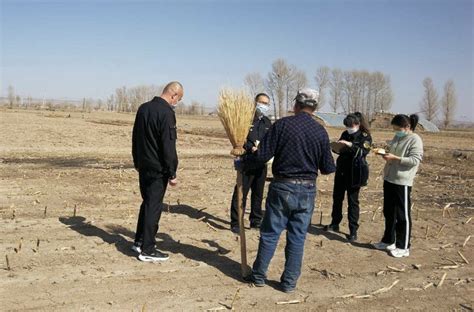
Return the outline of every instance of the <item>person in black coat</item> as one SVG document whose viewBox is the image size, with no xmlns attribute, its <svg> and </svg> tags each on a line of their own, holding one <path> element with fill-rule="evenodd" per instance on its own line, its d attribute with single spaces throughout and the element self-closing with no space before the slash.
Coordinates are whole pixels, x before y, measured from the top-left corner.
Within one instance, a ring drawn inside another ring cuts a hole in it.
<svg viewBox="0 0 474 312">
<path fill-rule="evenodd" d="M 259 228 L 263 217 L 262 206 L 264 187 L 267 174 L 267 168 L 266 164 L 253 164 L 245 167 L 243 174 L 243 206 L 245 210 L 247 195 L 251 189 L 251 201 L 250 224 L 251 228 Z M 245 152 L 250 154 L 255 152 L 271 125 L 270 119 L 266 116 L 270 108 L 270 99 L 268 95 L 264 93 L 258 93 L 255 98 L 256 109 L 253 123 L 249 131 L 246 142 L 244 145 Z M 235 233 L 239 233 L 238 213 L 237 194 L 237 186 L 235 186 L 231 204 L 231 231 Z"/>
<path fill-rule="evenodd" d="M 359 193 L 361 187 L 367 185 L 368 175 L 368 165 L 366 161 L 366 156 L 370 151 L 372 140 L 368 126 L 362 114 L 358 112 L 347 115 L 343 122 L 347 129 L 342 134 L 338 142 L 344 145 L 338 152 L 337 166 L 334 183 L 333 196 L 332 219 L 331 223 L 323 228 L 327 231 L 339 232 L 339 225 L 342 220 L 342 208 L 345 194 L 347 191 L 348 208 L 349 234 L 346 238 L 351 242 L 357 241 L 357 235 L 359 215 Z"/>
<path fill-rule="evenodd" d="M 139 254 L 138 259 L 147 262 L 164 261 L 169 258 L 168 254 L 162 252 L 156 249 L 156 236 L 163 207 L 163 199 L 168 185 L 176 186 L 178 182 L 177 177 L 178 156 L 176 150 L 176 119 L 174 109 L 183 96 L 183 88 L 181 83 L 175 81 L 166 85 L 160 97 L 155 97 L 150 101 L 141 105 L 137 111 L 132 136 L 132 153 L 134 166 L 139 174 L 139 182 L 141 195 L 143 200 L 140 208 L 135 239 L 132 249 Z"/>
</svg>

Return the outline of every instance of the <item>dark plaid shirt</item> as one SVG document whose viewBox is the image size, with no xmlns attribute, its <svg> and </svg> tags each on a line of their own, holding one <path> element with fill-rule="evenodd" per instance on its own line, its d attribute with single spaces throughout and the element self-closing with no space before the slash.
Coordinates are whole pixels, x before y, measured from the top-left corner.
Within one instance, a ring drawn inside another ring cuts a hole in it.
<svg viewBox="0 0 474 312">
<path fill-rule="evenodd" d="M 318 170 L 323 174 L 328 174 L 332 173 L 336 170 L 329 143 L 328 133 L 321 125 L 314 120 L 310 114 L 304 112 L 300 112 L 294 116 L 286 117 L 275 122 L 266 135 L 261 143 L 257 152 L 244 158 L 244 161 L 251 161 L 266 162 L 274 157 L 272 169 L 274 177 L 310 180 L 315 180 L 318 174 Z"/>
</svg>

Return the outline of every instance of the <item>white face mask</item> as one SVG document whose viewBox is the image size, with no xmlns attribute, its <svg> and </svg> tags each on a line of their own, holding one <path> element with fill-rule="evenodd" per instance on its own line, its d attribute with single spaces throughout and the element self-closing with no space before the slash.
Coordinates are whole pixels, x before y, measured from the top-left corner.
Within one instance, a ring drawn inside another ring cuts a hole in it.
<svg viewBox="0 0 474 312">
<path fill-rule="evenodd" d="M 352 134 L 356 133 L 359 129 L 359 127 L 355 127 L 351 128 L 346 128 L 348 133 L 351 134 Z"/>
<path fill-rule="evenodd" d="M 256 111 L 261 115 L 266 116 L 268 112 L 269 109 L 269 105 L 261 103 L 257 103 L 256 107 Z"/>
</svg>

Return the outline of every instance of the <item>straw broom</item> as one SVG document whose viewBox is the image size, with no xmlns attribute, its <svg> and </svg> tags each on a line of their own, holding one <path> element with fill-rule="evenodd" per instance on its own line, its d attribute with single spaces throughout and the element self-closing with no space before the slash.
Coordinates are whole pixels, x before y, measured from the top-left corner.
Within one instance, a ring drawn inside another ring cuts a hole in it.
<svg viewBox="0 0 474 312">
<path fill-rule="evenodd" d="M 238 91 L 230 89 L 225 89 L 220 92 L 219 96 L 218 115 L 224 127 L 228 137 L 233 147 L 231 154 L 237 158 L 241 156 L 245 153 L 243 146 L 246 141 L 249 130 L 254 116 L 255 108 L 253 101 L 247 93 L 243 91 Z M 244 219 L 243 194 L 242 181 L 242 171 L 237 169 L 237 189 L 239 229 L 241 252 L 241 272 L 243 277 L 250 275 L 250 269 L 247 263 L 246 240 L 245 236 Z"/>
</svg>

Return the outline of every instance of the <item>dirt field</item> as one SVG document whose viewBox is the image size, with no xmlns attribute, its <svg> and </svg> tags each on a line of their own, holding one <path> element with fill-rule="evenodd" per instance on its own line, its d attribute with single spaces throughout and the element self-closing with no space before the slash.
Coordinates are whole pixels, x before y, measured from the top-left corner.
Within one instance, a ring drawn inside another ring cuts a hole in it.
<svg viewBox="0 0 474 312">
<path fill-rule="evenodd" d="M 0 267 L 0 310 L 66 310 L 197 311 L 234 309 L 238 311 L 357 311 L 406 310 L 472 311 L 474 294 L 473 289 L 474 237 L 466 240 L 473 233 L 474 199 L 474 132 L 443 132 L 439 134 L 421 133 L 425 146 L 425 157 L 413 190 L 413 238 L 410 258 L 396 259 L 370 248 L 370 243 L 380 240 L 383 231 L 381 170 L 384 161 L 374 155 L 369 157 L 371 173 L 369 186 L 361 192 L 361 211 L 359 243 L 347 244 L 343 234 L 322 233 L 320 223 L 321 210 L 323 225 L 330 221 L 333 176 L 319 178 L 317 206 L 307 239 L 302 273 L 296 293 L 288 295 L 275 289 L 284 263 L 284 236 L 270 266 L 268 287 L 255 288 L 241 281 L 239 242 L 229 230 L 229 205 L 235 178 L 229 144 L 218 120 L 212 117 L 195 118 L 178 116 L 179 137 L 178 146 L 180 160 L 179 187 L 169 190 L 165 200 L 168 205 L 162 216 L 157 247 L 170 254 L 170 260 L 160 264 L 141 263 L 130 249 L 133 239 L 140 200 L 137 175 L 131 163 L 131 131 L 134 115 L 111 113 L 80 113 L 0 110 Z M 247 230 L 248 260 L 253 263 L 258 243 L 259 231 Z M 374 141 L 381 145 L 393 135 L 391 131 L 374 131 Z M 328 129 L 331 138 L 337 138 L 342 129 Z M 297 299 L 297 304 L 280 304 Z M 341 227 L 347 233 L 347 219 Z"/>
</svg>

